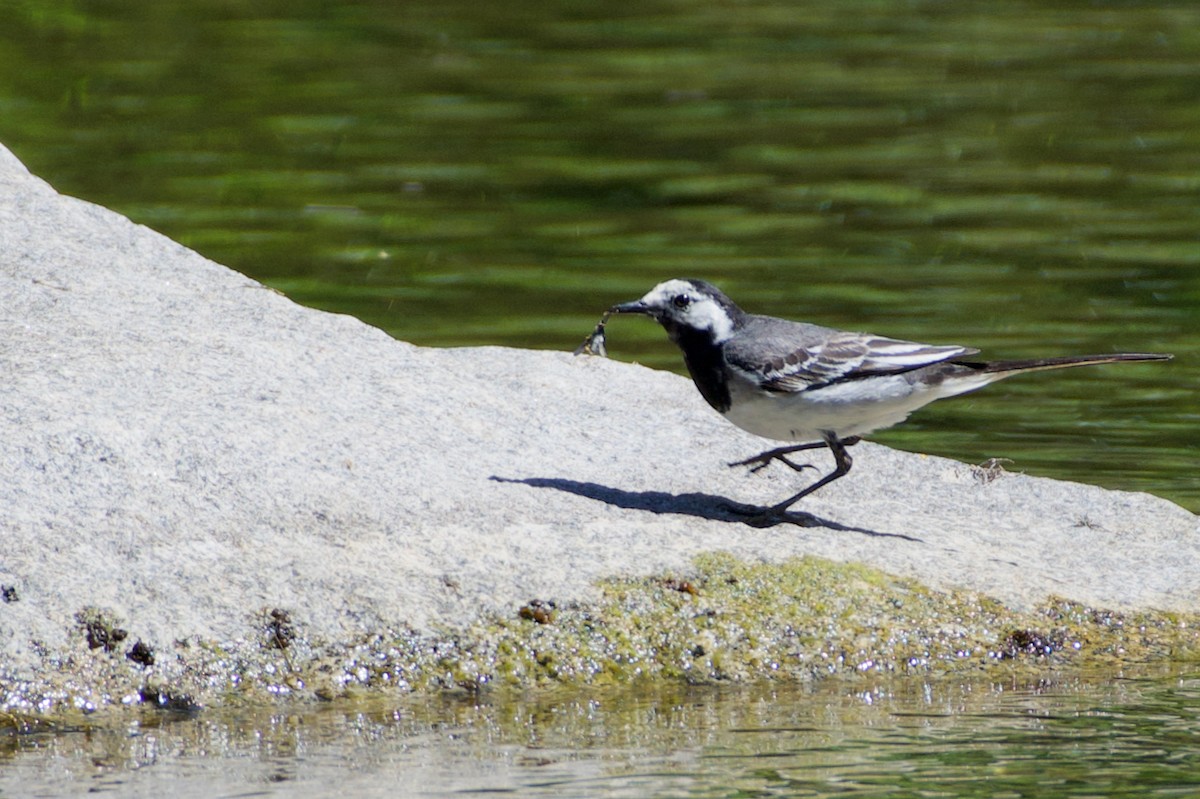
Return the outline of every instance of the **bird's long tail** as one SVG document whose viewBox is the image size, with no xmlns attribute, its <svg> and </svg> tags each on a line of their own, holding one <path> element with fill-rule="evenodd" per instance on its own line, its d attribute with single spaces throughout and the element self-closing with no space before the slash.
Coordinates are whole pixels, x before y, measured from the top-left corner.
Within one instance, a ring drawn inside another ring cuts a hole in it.
<svg viewBox="0 0 1200 799">
<path fill-rule="evenodd" d="M 1039 359 L 980 362 L 954 361 L 956 365 L 967 367 L 978 372 L 1008 376 L 1014 374 L 1037 371 L 1121 362 L 1158 361 L 1170 360 L 1173 356 L 1169 354 L 1147 353 L 1114 353 L 1110 354 L 1059 357 Z"/>
<path fill-rule="evenodd" d="M 1019 374 L 1056 369 L 1121 362 L 1162 361 L 1172 359 L 1172 355 L 1148 353 L 1114 353 L 1097 355 L 1073 356 L 1023 360 L 979 361 L 954 360 L 928 366 L 922 370 L 927 384 L 941 397 L 953 396 L 970 392 L 992 383 Z"/>
</svg>

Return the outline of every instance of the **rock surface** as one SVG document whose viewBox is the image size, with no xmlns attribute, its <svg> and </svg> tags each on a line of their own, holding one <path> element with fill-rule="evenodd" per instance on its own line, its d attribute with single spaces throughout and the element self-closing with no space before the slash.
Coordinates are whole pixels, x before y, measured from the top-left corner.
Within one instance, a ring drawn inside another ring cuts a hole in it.
<svg viewBox="0 0 1200 799">
<path fill-rule="evenodd" d="M 380 624 L 424 629 L 491 611 L 509 612 L 529 598 L 586 599 L 597 577 L 686 569 L 695 553 L 723 549 L 743 558 L 775 560 L 803 553 L 866 563 L 940 587 L 967 587 L 1022 607 L 1052 594 L 1113 609 L 1200 609 L 1200 526 L 1196 516 L 1162 499 L 1007 473 L 991 480 L 964 464 L 860 444 L 851 475 L 803 502 L 807 524 L 754 528 L 727 507 L 729 502 L 769 504 L 796 490 L 797 476 L 778 468 L 751 475 L 724 465 L 765 448 L 712 413 L 684 377 L 602 359 L 500 348 L 427 349 L 400 342 L 352 318 L 313 311 L 106 209 L 57 194 L 0 146 L 0 370 L 0 585 L 14 589 L 17 601 L 0 603 L 0 667 L 19 670 L 44 655 L 78 646 L 80 609 L 97 606 L 124 618 L 131 636 L 159 647 L 188 636 L 229 642 L 247 634 L 249 614 L 278 606 L 312 634 L 335 640 Z"/>
</svg>

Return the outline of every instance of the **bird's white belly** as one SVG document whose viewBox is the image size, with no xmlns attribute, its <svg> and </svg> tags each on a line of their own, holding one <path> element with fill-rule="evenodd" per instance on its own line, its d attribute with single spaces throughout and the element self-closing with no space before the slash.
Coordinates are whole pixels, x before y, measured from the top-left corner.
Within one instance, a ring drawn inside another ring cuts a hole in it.
<svg viewBox="0 0 1200 799">
<path fill-rule="evenodd" d="M 732 407 L 724 414 L 727 419 L 744 430 L 769 439 L 798 443 L 821 442 L 823 432 L 830 431 L 840 438 L 862 435 L 897 424 L 915 410 L 937 399 L 980 387 L 988 381 L 984 380 L 973 386 L 956 386 L 953 391 L 913 383 L 901 376 L 879 376 L 863 380 L 847 381 L 819 389 L 788 394 L 768 393 L 740 382 L 731 385 Z"/>
</svg>

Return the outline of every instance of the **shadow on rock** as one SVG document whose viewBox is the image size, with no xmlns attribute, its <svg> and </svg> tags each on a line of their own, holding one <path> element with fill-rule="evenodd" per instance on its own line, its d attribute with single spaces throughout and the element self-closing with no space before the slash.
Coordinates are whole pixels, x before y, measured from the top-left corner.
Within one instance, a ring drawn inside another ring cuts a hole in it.
<svg viewBox="0 0 1200 799">
<path fill-rule="evenodd" d="M 902 534 L 877 532 L 869 529 L 845 525 L 807 513 L 791 511 L 775 515 L 765 515 L 762 508 L 735 502 L 720 496 L 702 493 L 674 494 L 656 491 L 632 492 L 591 482 L 583 482 L 560 478 L 511 478 L 492 476 L 491 481 L 521 484 L 539 488 L 551 488 L 628 509 L 646 511 L 657 514 L 685 514 L 715 521 L 740 523 L 759 528 L 788 524 L 809 528 L 818 527 L 858 533 L 874 537 L 896 538 L 912 542 L 923 543 L 922 539 Z"/>
</svg>

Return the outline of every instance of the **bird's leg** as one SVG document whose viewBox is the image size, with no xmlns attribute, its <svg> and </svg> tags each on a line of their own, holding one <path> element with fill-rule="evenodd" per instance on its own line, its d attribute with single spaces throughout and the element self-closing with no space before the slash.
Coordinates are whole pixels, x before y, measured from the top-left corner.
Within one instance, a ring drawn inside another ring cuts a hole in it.
<svg viewBox="0 0 1200 799">
<path fill-rule="evenodd" d="M 839 439 L 832 433 L 824 433 L 822 442 L 778 448 L 730 466 L 757 464 L 752 470 L 756 471 L 766 466 L 773 460 L 781 460 L 799 471 L 799 467 L 782 456 L 800 450 L 828 447 L 835 458 L 835 468 L 831 473 L 782 502 L 764 509 L 757 509 L 751 512 L 743 506 L 730 506 L 731 510 L 738 514 L 748 516 L 747 523 L 757 526 L 765 527 L 790 520 L 787 514 L 789 508 L 801 499 L 848 473 L 852 465 L 852 459 L 846 451 L 846 447 L 856 444 L 861 439 L 856 436 Z"/>
<path fill-rule="evenodd" d="M 845 447 L 858 442 L 857 436 L 841 440 L 831 433 L 826 433 L 824 444 L 832 451 L 835 461 L 835 468 L 832 472 L 796 494 L 768 509 L 767 514 L 774 516 L 781 516 L 796 502 L 824 486 L 845 475 L 849 472 L 853 462 Z"/>
<path fill-rule="evenodd" d="M 777 448 L 744 460 L 730 463 L 729 467 L 750 466 L 750 472 L 757 472 L 769 465 L 774 460 L 779 460 L 798 472 L 808 468 L 817 468 L 809 464 L 797 464 L 787 458 L 786 455 L 799 451 L 823 448 L 829 446 L 825 440 L 822 441 Z M 851 446 L 861 439 L 856 436 L 840 440 L 841 446 Z"/>
</svg>

